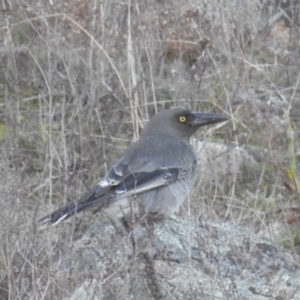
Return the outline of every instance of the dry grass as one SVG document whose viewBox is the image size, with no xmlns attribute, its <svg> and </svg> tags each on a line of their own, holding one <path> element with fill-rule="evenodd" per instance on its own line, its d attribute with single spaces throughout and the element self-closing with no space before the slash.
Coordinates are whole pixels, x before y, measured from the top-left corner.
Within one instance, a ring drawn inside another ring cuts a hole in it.
<svg viewBox="0 0 300 300">
<path fill-rule="evenodd" d="M 132 140 L 136 139 L 144 123 L 154 112 L 167 107 L 180 105 L 198 110 L 217 111 L 229 116 L 232 123 L 215 131 L 212 139 L 247 147 L 253 146 L 256 152 L 262 151 L 262 158 L 256 166 L 246 164 L 238 175 L 221 178 L 214 182 L 199 186 L 194 196 L 199 201 L 187 203 L 183 214 L 191 211 L 197 216 L 232 222 L 276 239 L 294 253 L 299 252 L 299 134 L 299 29 L 299 4 L 282 9 L 264 0 L 256 6 L 250 1 L 243 7 L 232 5 L 196 7 L 193 3 L 176 1 L 150 1 L 146 3 L 136 3 L 68 1 L 52 5 L 50 1 L 40 6 L 28 0 L 18 1 L 12 0 L 11 5 L 3 10 L 0 31 L 2 35 L 0 69 L 0 102 L 1 188 L 0 299 L 61 299 L 68 296 L 82 278 L 74 274 L 58 273 L 64 263 L 60 259 L 93 221 L 94 217 L 86 216 L 50 231 L 37 231 L 35 219 L 77 197 L 101 177 Z M 273 18 L 278 12 L 282 12 L 279 21 Z"/>
</svg>

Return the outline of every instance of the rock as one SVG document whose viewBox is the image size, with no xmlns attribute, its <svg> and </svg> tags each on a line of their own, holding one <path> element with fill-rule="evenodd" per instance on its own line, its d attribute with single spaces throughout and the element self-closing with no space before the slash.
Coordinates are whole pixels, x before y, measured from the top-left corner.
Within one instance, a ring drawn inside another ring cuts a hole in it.
<svg viewBox="0 0 300 300">
<path fill-rule="evenodd" d="M 231 146 L 220 143 L 205 142 L 194 139 L 193 138 L 191 142 L 194 148 L 198 158 L 198 162 L 201 176 L 201 180 L 208 182 L 215 180 L 223 176 L 236 176 L 240 170 L 242 163 L 244 162 L 256 164 L 256 160 L 252 154 L 243 148 L 238 146 Z"/>
<path fill-rule="evenodd" d="M 164 223 L 155 225 L 154 235 L 150 238 L 147 230 L 141 227 L 134 234 L 134 243 L 131 235 L 118 232 L 117 228 L 106 221 L 99 221 L 90 228 L 82 239 L 78 240 L 73 250 L 70 254 L 73 262 L 71 267 L 85 278 L 75 290 L 70 299 L 74 300 L 101 299 L 150 299 L 262 299 L 300 299 L 300 269 L 292 256 L 266 238 L 258 238 L 250 232 L 245 229 L 228 224 L 208 221 L 200 222 L 174 217 Z M 156 255 L 151 255 L 151 249 Z"/>
</svg>

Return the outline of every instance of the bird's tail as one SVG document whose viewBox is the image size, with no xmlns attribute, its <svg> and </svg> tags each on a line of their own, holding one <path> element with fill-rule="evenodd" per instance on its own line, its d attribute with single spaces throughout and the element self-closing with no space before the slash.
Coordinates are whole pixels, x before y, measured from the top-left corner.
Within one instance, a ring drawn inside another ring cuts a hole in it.
<svg viewBox="0 0 300 300">
<path fill-rule="evenodd" d="M 59 223 L 59 222 L 70 217 L 75 214 L 85 209 L 95 203 L 91 202 L 72 202 L 61 208 L 44 217 L 40 219 L 39 218 L 39 222 L 44 223 L 42 224 L 55 225 Z"/>
<path fill-rule="evenodd" d="M 103 194 L 104 189 L 98 185 L 96 185 L 79 199 L 78 201 L 71 202 L 48 215 L 38 220 L 40 222 L 44 224 L 51 225 L 56 225 L 61 221 L 70 217 L 73 215 L 82 211 L 89 207 L 95 206 L 96 204 L 101 210 L 106 203 L 107 198 Z"/>
</svg>

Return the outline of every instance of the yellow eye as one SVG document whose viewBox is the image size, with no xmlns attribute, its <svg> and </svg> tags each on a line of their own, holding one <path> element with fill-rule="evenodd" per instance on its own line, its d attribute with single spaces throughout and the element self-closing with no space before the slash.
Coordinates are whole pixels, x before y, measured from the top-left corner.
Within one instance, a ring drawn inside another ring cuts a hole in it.
<svg viewBox="0 0 300 300">
<path fill-rule="evenodd" d="M 184 116 L 180 116 L 179 119 L 180 122 L 182 123 L 186 122 L 186 117 Z"/>
</svg>

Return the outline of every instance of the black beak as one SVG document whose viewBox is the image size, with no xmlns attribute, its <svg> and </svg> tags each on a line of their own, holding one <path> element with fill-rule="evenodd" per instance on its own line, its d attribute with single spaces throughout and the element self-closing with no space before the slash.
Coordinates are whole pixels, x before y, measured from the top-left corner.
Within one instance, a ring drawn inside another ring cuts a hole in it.
<svg viewBox="0 0 300 300">
<path fill-rule="evenodd" d="M 223 122 L 228 120 L 228 118 L 217 114 L 211 113 L 206 113 L 192 112 L 192 113 L 195 117 L 193 121 L 191 122 L 191 126 L 197 126 L 197 127 L 214 124 L 216 123 Z"/>
</svg>

